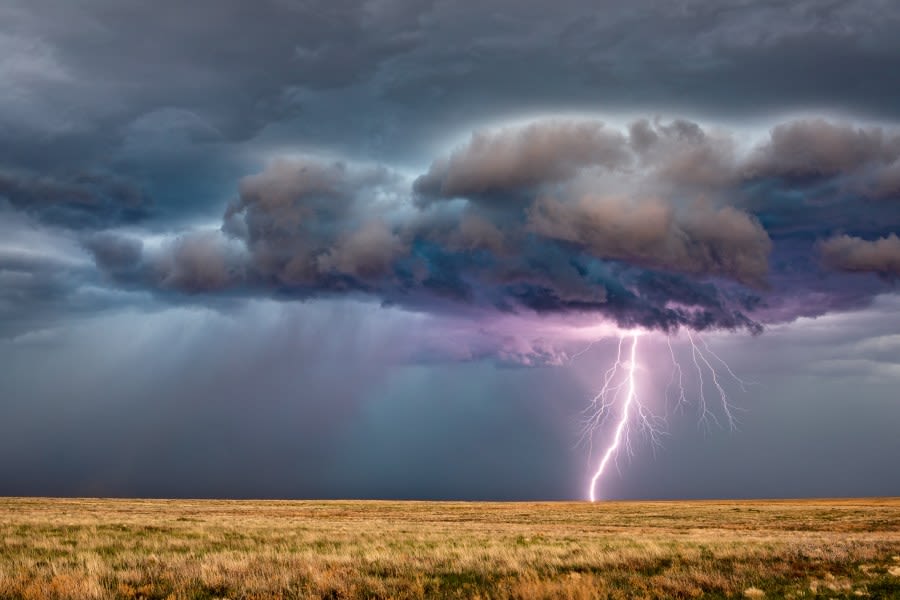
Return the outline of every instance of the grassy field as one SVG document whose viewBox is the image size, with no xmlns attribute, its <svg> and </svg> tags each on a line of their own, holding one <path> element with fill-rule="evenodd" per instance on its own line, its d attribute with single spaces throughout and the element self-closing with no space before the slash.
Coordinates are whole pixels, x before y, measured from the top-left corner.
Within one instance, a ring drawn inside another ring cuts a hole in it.
<svg viewBox="0 0 900 600">
<path fill-rule="evenodd" d="M 900 598 L 900 499 L 741 502 L 494 503 L 121 500 L 0 498 L 0 598 L 73 598 L 470 598 L 783 598 L 841 597 Z"/>
</svg>

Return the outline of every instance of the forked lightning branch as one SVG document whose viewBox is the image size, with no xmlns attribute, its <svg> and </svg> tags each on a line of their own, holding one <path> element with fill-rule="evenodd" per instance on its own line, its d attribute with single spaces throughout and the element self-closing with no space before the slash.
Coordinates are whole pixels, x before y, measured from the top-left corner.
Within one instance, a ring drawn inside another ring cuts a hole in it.
<svg viewBox="0 0 900 600">
<path fill-rule="evenodd" d="M 661 443 L 660 437 L 666 427 L 666 418 L 652 411 L 640 386 L 640 374 L 649 367 L 641 362 L 639 341 L 643 334 L 637 330 L 619 334 L 616 357 L 611 366 L 604 372 L 601 387 L 585 411 L 581 439 L 587 443 L 593 457 L 593 446 L 602 426 L 614 418 L 616 423 L 604 441 L 604 448 L 589 483 L 588 496 L 592 503 L 601 497 L 599 484 L 610 463 L 614 462 L 623 448 L 631 454 L 631 435 L 636 428 L 646 435 L 655 446 Z M 689 403 L 684 380 L 692 371 L 697 377 L 696 403 L 700 423 L 705 426 L 718 425 L 732 429 L 736 427 L 735 409 L 724 386 L 719 368 L 745 392 L 747 382 L 739 378 L 725 361 L 709 347 L 706 341 L 688 331 L 686 336 L 690 347 L 690 365 L 684 366 L 677 360 L 670 338 L 665 338 L 672 363 L 670 377 L 666 392 L 667 401 L 669 388 L 675 388 L 675 403 L 678 409 Z M 714 400 L 707 397 L 707 387 L 712 388 Z"/>
</svg>

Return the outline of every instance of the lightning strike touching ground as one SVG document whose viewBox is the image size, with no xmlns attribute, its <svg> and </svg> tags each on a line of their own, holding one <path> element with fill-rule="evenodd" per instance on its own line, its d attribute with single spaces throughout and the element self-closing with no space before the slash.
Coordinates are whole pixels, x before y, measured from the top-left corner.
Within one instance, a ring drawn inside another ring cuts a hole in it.
<svg viewBox="0 0 900 600">
<path fill-rule="evenodd" d="M 605 452 L 591 480 L 589 492 L 590 499 L 593 503 L 596 499 L 596 484 L 609 461 L 620 445 L 623 436 L 627 436 L 627 428 L 631 407 L 637 396 L 636 390 L 635 377 L 637 355 L 638 333 L 630 335 L 632 339 L 630 354 L 630 359 L 624 366 L 627 370 L 626 380 L 628 389 L 626 399 L 614 434 L 613 441 Z M 624 336 L 619 340 L 619 348 L 616 362 L 606 373 L 604 385 L 600 393 L 594 398 L 593 403 L 601 402 L 599 409 L 595 414 L 601 417 L 609 408 L 609 393 L 611 389 L 609 385 L 622 365 L 621 360 L 621 353 Z M 618 394 L 618 389 L 625 384 L 620 384 L 614 388 L 613 401 Z"/>
<path fill-rule="evenodd" d="M 601 389 L 592 399 L 585 412 L 581 437 L 589 445 L 589 455 L 593 454 L 593 441 L 597 430 L 610 416 L 624 394 L 623 400 L 611 441 L 603 453 L 590 481 L 588 496 L 592 503 L 598 499 L 597 484 L 610 462 L 615 459 L 623 446 L 631 455 L 630 429 L 634 421 L 649 438 L 654 448 L 660 446 L 660 439 L 666 422 L 665 418 L 654 414 L 640 396 L 636 379 L 641 366 L 638 361 L 638 344 L 639 332 L 630 332 L 619 335 L 615 362 L 604 372 Z M 722 365 L 727 373 L 744 392 L 751 383 L 739 378 L 725 361 L 711 349 L 705 340 L 686 331 L 692 359 L 697 375 L 697 401 L 700 425 L 707 427 L 712 423 L 720 426 L 725 422 L 732 431 L 737 427 L 736 408 L 731 402 L 720 375 L 710 358 Z M 672 386 L 676 388 L 675 405 L 678 411 L 689 402 L 685 389 L 684 370 L 676 357 L 671 340 L 668 336 L 666 342 L 673 366 L 665 392 L 666 401 Z M 708 402 L 705 389 L 710 383 L 714 388 L 721 407 L 722 419 L 718 416 Z M 629 358 L 623 360 L 623 350 L 630 339 Z M 590 346 L 576 355 L 582 355 Z"/>
</svg>

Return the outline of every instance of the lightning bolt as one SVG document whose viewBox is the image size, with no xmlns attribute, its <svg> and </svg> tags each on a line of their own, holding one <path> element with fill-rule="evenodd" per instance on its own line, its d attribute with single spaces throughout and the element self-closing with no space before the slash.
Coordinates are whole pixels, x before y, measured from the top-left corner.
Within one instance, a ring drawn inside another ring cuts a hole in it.
<svg viewBox="0 0 900 600">
<path fill-rule="evenodd" d="M 630 355 L 630 360 L 627 365 L 627 381 L 628 389 L 626 398 L 619 421 L 615 429 L 613 440 L 603 455 L 598 467 L 593 476 L 590 483 L 589 494 L 591 502 L 596 501 L 596 485 L 610 459 L 619 447 L 623 436 L 627 434 L 626 430 L 632 405 L 635 401 L 637 395 L 636 390 L 635 375 L 637 354 L 638 334 L 633 334 Z M 596 404 L 598 396 L 603 398 L 605 404 L 609 381 L 613 378 L 608 370 L 603 389 L 594 400 Z M 621 351 L 624 337 L 620 338 L 619 351 L 616 362 L 611 369 L 613 377 L 621 364 Z M 606 410 L 605 405 L 601 410 Z"/>
<path fill-rule="evenodd" d="M 655 415 L 640 397 L 637 379 L 641 366 L 638 360 L 638 342 L 641 332 L 627 332 L 619 336 L 615 362 L 604 372 L 601 389 L 592 399 L 585 411 L 581 439 L 589 444 L 589 455 L 593 455 L 593 441 L 597 430 L 612 415 L 617 404 L 621 404 L 611 440 L 605 449 L 590 480 L 588 494 L 590 501 L 595 502 L 598 497 L 598 484 L 611 461 L 615 461 L 622 448 L 632 454 L 629 432 L 634 421 L 649 438 L 655 448 L 659 446 L 665 423 L 665 418 Z M 691 360 L 697 375 L 697 401 L 700 425 L 708 427 L 712 423 L 721 426 L 724 422 L 731 430 L 737 427 L 736 407 L 731 403 L 720 373 L 715 369 L 714 362 L 722 366 L 727 374 L 743 391 L 751 383 L 740 379 L 722 358 L 710 349 L 705 340 L 687 331 Z M 675 400 L 677 411 L 689 403 L 684 384 L 685 371 L 676 357 L 671 340 L 668 336 L 666 342 L 673 366 L 665 392 L 666 401 L 669 397 L 669 390 L 674 386 L 676 391 Z M 721 419 L 707 397 L 708 386 L 714 389 L 713 397 L 717 397 Z M 585 354 L 592 344 L 574 356 Z"/>
</svg>

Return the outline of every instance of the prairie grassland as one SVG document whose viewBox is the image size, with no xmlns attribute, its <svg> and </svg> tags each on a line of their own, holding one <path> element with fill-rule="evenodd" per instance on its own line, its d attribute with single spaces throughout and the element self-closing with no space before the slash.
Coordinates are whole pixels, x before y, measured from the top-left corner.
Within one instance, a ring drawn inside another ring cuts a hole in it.
<svg viewBox="0 0 900 600">
<path fill-rule="evenodd" d="M 900 499 L 786 501 L 629 502 L 625 503 L 514 503 L 124 500 L 0 498 L 0 599 L 194 598 L 286 599 L 291 598 L 784 598 L 841 597 L 900 598 Z"/>
</svg>

